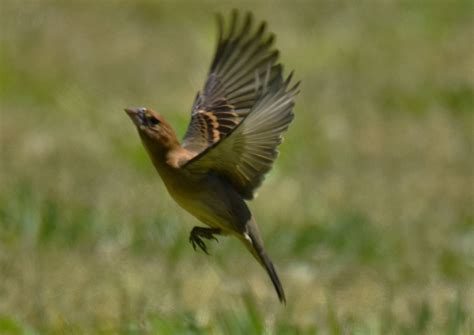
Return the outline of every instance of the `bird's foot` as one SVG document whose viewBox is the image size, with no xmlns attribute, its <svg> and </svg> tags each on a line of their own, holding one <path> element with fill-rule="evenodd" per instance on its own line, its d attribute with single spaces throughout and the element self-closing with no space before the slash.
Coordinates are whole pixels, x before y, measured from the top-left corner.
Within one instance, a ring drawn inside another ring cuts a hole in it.
<svg viewBox="0 0 474 335">
<path fill-rule="evenodd" d="M 213 235 L 217 235 L 221 233 L 221 229 L 217 228 L 194 227 L 191 231 L 189 239 L 195 251 L 197 246 L 201 249 L 207 254 L 209 255 L 206 245 L 202 238 L 209 239 L 213 239 L 217 241 L 218 241 L 216 237 Z"/>
</svg>

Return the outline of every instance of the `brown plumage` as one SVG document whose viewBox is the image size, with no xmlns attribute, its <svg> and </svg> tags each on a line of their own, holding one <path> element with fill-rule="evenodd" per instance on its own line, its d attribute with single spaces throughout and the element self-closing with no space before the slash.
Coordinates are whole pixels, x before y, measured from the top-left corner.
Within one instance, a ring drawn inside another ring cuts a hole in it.
<svg viewBox="0 0 474 335">
<path fill-rule="evenodd" d="M 286 302 L 285 293 L 272 262 L 266 253 L 255 220 L 245 202 L 253 198 L 254 192 L 260 185 L 277 156 L 277 147 L 282 141 L 281 135 L 288 127 L 293 118 L 294 99 L 299 83 L 290 87 L 291 75 L 284 81 L 281 65 L 277 63 L 278 51 L 273 49 L 274 36 L 267 32 L 265 22 L 254 28 L 252 15 L 248 13 L 243 18 L 234 10 L 228 28 L 224 26 L 222 18 L 218 16 L 219 34 L 217 49 L 203 91 L 197 94 L 192 110 L 190 123 L 181 145 L 172 128 L 161 115 L 148 108 L 125 109 L 136 126 L 144 146 L 170 194 L 178 204 L 210 228 L 194 227 L 190 235 L 190 240 L 194 248 L 199 247 L 207 254 L 207 248 L 202 238 L 211 239 L 218 235 L 233 235 L 239 238 L 256 259 L 267 270 L 281 302 Z"/>
</svg>

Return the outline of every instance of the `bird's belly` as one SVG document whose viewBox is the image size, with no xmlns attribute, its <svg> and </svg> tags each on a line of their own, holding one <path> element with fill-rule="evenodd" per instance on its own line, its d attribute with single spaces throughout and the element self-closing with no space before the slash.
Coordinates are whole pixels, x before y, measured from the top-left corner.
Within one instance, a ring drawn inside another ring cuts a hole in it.
<svg viewBox="0 0 474 335">
<path fill-rule="evenodd" d="M 182 185 L 176 185 L 168 190 L 173 199 L 184 209 L 199 220 L 212 228 L 219 228 L 225 231 L 231 230 L 231 226 L 230 222 L 232 219 L 227 203 L 225 200 L 225 195 L 220 195 L 207 185 L 192 185 L 192 187 L 188 184 L 183 187 L 178 187 Z"/>
</svg>

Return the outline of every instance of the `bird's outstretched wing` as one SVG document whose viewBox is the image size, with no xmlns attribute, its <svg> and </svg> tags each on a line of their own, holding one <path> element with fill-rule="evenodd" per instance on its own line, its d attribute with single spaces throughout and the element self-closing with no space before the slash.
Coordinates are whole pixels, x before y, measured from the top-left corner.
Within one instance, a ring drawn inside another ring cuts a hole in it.
<svg viewBox="0 0 474 335">
<path fill-rule="evenodd" d="M 267 76 L 266 80 L 271 83 L 281 76 L 281 64 L 276 64 L 278 57 L 278 51 L 273 48 L 274 36 L 266 30 L 266 23 L 262 22 L 255 29 L 252 14 L 248 13 L 242 16 L 235 9 L 231 15 L 230 23 L 226 27 L 221 16 L 218 16 L 218 21 L 219 36 L 216 50 L 207 79 L 202 92 L 198 92 L 192 110 L 191 120 L 181 145 L 193 154 L 198 155 L 225 138 L 246 117 L 258 98 L 257 94 L 262 91 L 262 83 L 255 78 Z"/>
<path fill-rule="evenodd" d="M 181 167 L 197 174 L 202 174 L 213 172 L 227 179 L 245 199 L 252 199 L 256 188 L 262 183 L 265 174 L 271 169 L 272 165 L 278 154 L 277 147 L 282 142 L 282 134 L 288 127 L 293 118 L 294 97 L 298 92 L 299 82 L 290 89 L 291 74 L 284 82 L 281 75 L 271 82 L 264 82 L 262 88 L 257 94 L 258 98 L 254 105 L 249 110 L 243 120 L 227 134 L 227 137 L 215 143 L 187 162 Z"/>
</svg>

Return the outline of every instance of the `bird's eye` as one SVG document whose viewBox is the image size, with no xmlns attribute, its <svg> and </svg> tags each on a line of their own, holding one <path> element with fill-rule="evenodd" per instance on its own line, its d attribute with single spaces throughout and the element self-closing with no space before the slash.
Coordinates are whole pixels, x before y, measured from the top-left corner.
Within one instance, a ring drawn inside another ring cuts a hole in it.
<svg viewBox="0 0 474 335">
<path fill-rule="evenodd" d="M 161 122 L 158 119 L 152 116 L 151 116 L 147 117 L 147 119 L 148 123 L 152 126 L 155 126 L 159 124 Z"/>
</svg>

